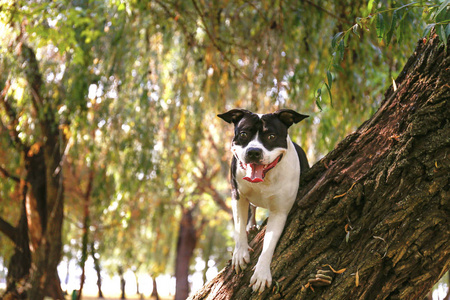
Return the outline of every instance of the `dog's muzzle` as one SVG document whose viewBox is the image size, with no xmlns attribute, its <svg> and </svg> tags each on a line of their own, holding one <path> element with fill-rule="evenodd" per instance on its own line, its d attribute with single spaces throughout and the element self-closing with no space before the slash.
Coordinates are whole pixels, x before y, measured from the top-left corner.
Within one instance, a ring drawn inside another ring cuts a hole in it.
<svg viewBox="0 0 450 300">
<path fill-rule="evenodd" d="M 251 160 L 246 160 L 251 162 L 249 163 L 244 163 L 241 161 L 239 161 L 240 165 L 241 168 L 245 170 L 246 174 L 243 178 L 243 179 L 253 183 L 263 182 L 266 174 L 267 172 L 276 166 L 281 159 L 283 155 L 279 155 L 274 161 L 267 165 L 256 163 Z M 250 151 L 247 151 L 246 159 L 247 159 L 248 153 Z M 262 156 L 262 151 L 261 154 Z"/>
</svg>

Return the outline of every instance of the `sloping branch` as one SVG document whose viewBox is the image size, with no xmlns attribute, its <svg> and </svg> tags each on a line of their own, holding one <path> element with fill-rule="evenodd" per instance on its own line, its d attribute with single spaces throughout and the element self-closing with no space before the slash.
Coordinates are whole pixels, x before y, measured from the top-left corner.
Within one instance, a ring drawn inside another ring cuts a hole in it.
<svg viewBox="0 0 450 300">
<path fill-rule="evenodd" d="M 214 169 L 208 176 L 207 172 L 206 165 L 203 161 L 203 166 L 204 166 L 200 176 L 194 175 L 197 186 L 198 194 L 205 193 L 210 195 L 213 199 L 216 204 L 227 213 L 231 214 L 232 212 L 231 208 L 227 205 L 225 199 L 217 190 L 211 180 L 218 174 L 219 170 L 218 168 Z"/>
<path fill-rule="evenodd" d="M 16 238 L 17 231 L 18 230 L 14 227 L 8 222 L 2 218 L 0 216 L 0 232 L 1 232 L 7 236 L 10 240 L 14 242 Z"/>
<path fill-rule="evenodd" d="M 20 182 L 20 178 L 16 176 L 13 175 L 5 169 L 4 168 L 0 166 L 0 173 L 4 175 L 3 176 L 13 180 L 14 181 L 18 183 Z"/>
</svg>

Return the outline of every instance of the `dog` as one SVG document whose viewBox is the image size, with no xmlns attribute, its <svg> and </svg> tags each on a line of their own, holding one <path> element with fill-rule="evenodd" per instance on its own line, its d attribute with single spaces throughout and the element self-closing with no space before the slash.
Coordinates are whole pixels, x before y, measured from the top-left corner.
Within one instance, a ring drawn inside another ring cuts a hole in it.
<svg viewBox="0 0 450 300">
<path fill-rule="evenodd" d="M 268 114 L 256 114 L 244 109 L 233 109 L 225 113 L 217 115 L 223 120 L 234 125 L 235 134 L 232 143 L 231 150 L 233 155 L 231 165 L 232 211 L 233 211 L 235 248 L 232 259 L 232 268 L 238 273 L 243 270 L 250 261 L 249 248 L 246 230 L 249 211 L 249 205 L 269 209 L 269 216 L 261 254 L 255 267 L 250 281 L 253 291 L 263 292 L 266 286 L 270 287 L 272 283 L 270 266 L 275 248 L 282 232 L 289 212 L 297 196 L 300 173 L 310 168 L 305 153 L 301 147 L 292 142 L 288 134 L 288 127 L 308 117 L 289 109 L 284 109 Z"/>
</svg>

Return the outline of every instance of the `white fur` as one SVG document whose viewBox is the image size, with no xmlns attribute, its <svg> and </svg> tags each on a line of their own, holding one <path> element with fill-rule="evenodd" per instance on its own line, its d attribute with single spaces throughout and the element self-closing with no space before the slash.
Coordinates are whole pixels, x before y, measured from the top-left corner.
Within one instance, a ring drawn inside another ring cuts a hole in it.
<svg viewBox="0 0 450 300">
<path fill-rule="evenodd" d="M 300 171 L 300 163 L 294 146 L 288 135 L 287 138 L 287 149 L 275 149 L 271 151 L 267 151 L 261 144 L 256 145 L 263 150 L 263 164 L 269 164 L 282 153 L 284 153 L 280 162 L 266 174 L 263 182 L 257 183 L 252 183 L 242 179 L 245 175 L 245 171 L 240 166 L 237 162 L 236 178 L 238 185 L 240 200 L 233 199 L 232 204 L 235 227 L 235 239 L 236 245 L 233 255 L 232 264 L 237 273 L 245 268 L 246 264 L 250 262 L 249 250 L 246 231 L 246 227 L 248 216 L 248 207 L 250 203 L 258 207 L 262 207 L 269 210 L 269 217 L 265 234 L 262 252 L 255 267 L 255 271 L 250 281 L 254 291 L 262 292 L 265 288 L 265 286 L 270 287 L 272 282 L 270 267 L 274 251 L 285 224 L 287 216 L 296 198 L 299 183 Z M 245 149 L 254 143 L 259 143 L 256 137 L 246 148 L 238 147 L 233 147 L 232 152 L 240 159 L 244 157 Z"/>
</svg>

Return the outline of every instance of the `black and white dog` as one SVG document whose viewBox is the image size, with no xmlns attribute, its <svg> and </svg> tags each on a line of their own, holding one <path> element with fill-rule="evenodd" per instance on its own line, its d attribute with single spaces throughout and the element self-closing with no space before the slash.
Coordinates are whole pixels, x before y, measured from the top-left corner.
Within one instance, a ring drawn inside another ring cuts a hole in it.
<svg viewBox="0 0 450 300">
<path fill-rule="evenodd" d="M 233 155 L 231 167 L 232 205 L 235 230 L 235 249 L 233 253 L 232 265 L 237 273 L 245 268 L 250 261 L 249 250 L 246 229 L 248 217 L 249 203 L 255 206 L 269 209 L 269 216 L 262 251 L 250 281 L 254 291 L 262 292 L 266 286 L 270 287 L 272 283 L 270 267 L 274 250 L 284 227 L 287 216 L 296 198 L 299 184 L 300 173 L 309 168 L 305 153 L 301 147 L 292 142 L 288 134 L 288 128 L 293 124 L 299 122 L 308 116 L 300 114 L 292 110 L 284 109 L 268 114 L 257 114 L 241 109 L 234 109 L 217 116 L 228 122 L 235 124 L 235 135 L 233 139 L 231 148 Z"/>
</svg>

